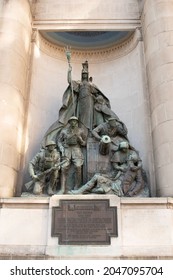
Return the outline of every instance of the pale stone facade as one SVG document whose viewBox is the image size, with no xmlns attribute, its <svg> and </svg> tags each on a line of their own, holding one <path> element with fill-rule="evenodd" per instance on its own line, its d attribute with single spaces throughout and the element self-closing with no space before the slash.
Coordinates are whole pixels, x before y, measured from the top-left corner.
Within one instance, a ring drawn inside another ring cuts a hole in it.
<svg viewBox="0 0 173 280">
<path fill-rule="evenodd" d="M 62 259 L 116 259 L 127 258 L 165 259 L 172 259 L 173 255 L 173 241 L 172 237 L 173 233 L 172 225 L 173 213 L 172 209 L 173 205 L 173 198 L 144 198 L 139 200 L 135 198 L 130 199 L 108 195 L 110 206 L 116 206 L 118 211 L 118 237 L 111 237 L 111 245 L 58 245 L 58 237 L 51 237 L 52 211 L 52 207 L 57 207 L 64 196 L 53 196 L 51 199 L 47 198 L 42 199 L 25 198 L 1 199 L 0 203 L 1 207 L 0 214 L 1 220 L 0 243 L 0 257 L 9 256 L 12 260 L 16 255 L 23 259 L 31 258 Z M 71 200 L 71 196 L 66 194 L 65 199 Z M 105 196 L 100 195 L 98 199 L 105 200 Z M 97 195 L 90 195 L 91 199 L 96 199 Z M 86 199 L 84 194 L 77 199 Z M 7 228 L 7 221 L 10 216 L 10 222 Z"/>
<path fill-rule="evenodd" d="M 173 84 L 172 80 L 173 76 L 173 58 L 172 54 L 173 46 L 173 1 L 145 1 L 145 4 L 142 16 L 142 22 L 144 42 L 144 47 L 146 66 L 146 70 L 148 78 L 149 93 L 150 97 L 151 118 L 151 122 L 153 142 L 153 148 L 155 160 L 155 165 L 157 189 L 157 194 L 160 196 L 172 196 L 173 185 L 172 184 L 173 179 L 172 177 L 173 159 L 172 155 L 173 151 L 173 115 L 172 104 L 173 100 L 171 94 L 173 88 Z"/>
<path fill-rule="evenodd" d="M 32 18 L 28 1 L 2 1 L 3 3 L 0 20 L 0 36 L 1 44 L 0 49 L 1 53 L 0 76 L 0 96 L 1 100 L 0 125 L 1 129 L 0 144 L 1 153 L 0 164 L 1 168 L 0 185 L 0 197 L 9 197 L 14 196 L 17 183 L 17 176 L 19 175 L 21 167 L 21 158 L 24 152 L 23 147 L 25 124 L 27 109 L 28 98 L 27 93 L 27 81 L 29 62 L 30 43 L 32 30 L 31 26 L 32 22 Z"/>
<path fill-rule="evenodd" d="M 123 44 L 102 50 L 78 50 L 73 52 L 73 77 L 79 79 L 80 75 L 81 63 L 84 59 L 88 59 L 90 64 L 90 71 L 100 89 L 111 99 L 112 108 L 127 125 L 131 142 L 140 151 L 150 182 L 152 195 L 167 196 L 172 195 L 172 174 L 171 170 L 172 162 L 172 142 L 170 125 L 172 116 L 171 109 L 171 58 L 172 35 L 171 28 L 172 18 L 171 9 L 172 1 L 138 1 L 134 0 L 124 1 L 110 1 L 106 15 L 105 13 L 105 1 L 99 1 L 99 8 L 97 10 L 98 1 L 92 1 L 88 8 L 86 1 L 75 2 L 71 1 L 60 2 L 62 1 L 43 1 L 2 1 L 1 31 L 2 51 L 1 90 L 2 116 L 1 120 L 3 133 L 1 137 L 1 170 L 2 174 L 0 188 L 1 197 L 10 197 L 20 193 L 23 182 L 23 174 L 26 174 L 27 163 L 37 150 L 44 134 L 49 125 L 56 120 L 61 103 L 62 95 L 67 85 L 66 78 L 67 65 L 63 48 L 50 43 L 39 34 L 39 30 L 97 30 L 133 30 L 142 26 L 142 34 L 144 41 L 142 41 L 139 29 L 136 30 L 134 35 Z M 103 70 L 98 75 L 98 67 Z M 33 120 L 37 121 L 33 127 Z M 149 81 L 147 86 L 146 75 Z M 10 138 L 11 133 L 14 137 Z"/>
<path fill-rule="evenodd" d="M 89 62 L 89 71 L 93 78 L 95 83 L 110 100 L 112 108 L 128 127 L 130 141 L 140 153 L 150 184 L 152 197 L 173 197 L 173 111 L 172 107 L 173 99 L 172 95 L 173 85 L 173 0 L 109 0 L 109 4 L 103 0 L 94 0 L 88 5 L 88 1 L 78 0 L 74 1 L 68 0 L 63 1 L 51 0 L 1 0 L 0 5 L 0 50 L 1 54 L 0 63 L 0 125 L 1 129 L 0 142 L 0 196 L 2 200 L 16 196 L 20 196 L 23 184 L 28 179 L 27 170 L 28 162 L 38 150 L 44 134 L 48 128 L 58 117 L 58 112 L 62 102 L 62 96 L 67 86 L 66 75 L 68 66 L 63 47 L 50 42 L 43 37 L 42 31 L 117 31 L 121 30 L 132 31 L 131 36 L 118 44 L 100 49 L 73 49 L 72 55 L 73 79 L 80 80 L 81 64 L 86 58 Z M 171 240 L 172 232 L 165 233 L 162 240 L 153 235 L 151 225 L 159 217 L 164 230 L 171 225 L 172 207 L 168 210 L 169 198 L 163 198 L 163 206 L 158 211 L 156 199 L 150 201 L 154 212 L 146 211 L 142 208 L 137 219 L 139 223 L 143 213 L 147 224 L 147 234 L 157 243 L 153 250 L 148 238 L 143 245 L 140 238 L 141 232 L 138 232 L 139 241 L 135 251 L 138 256 L 142 254 L 141 248 L 148 245 L 152 250 L 145 255 L 158 254 L 165 256 L 173 256 Z M 124 255 L 133 255 L 133 240 L 128 241 L 129 226 L 136 208 L 131 205 L 129 212 L 122 202 L 120 208 L 125 215 L 122 223 L 124 244 L 119 243 L 121 253 L 124 249 Z M 39 244 L 32 236 L 32 241 L 26 238 L 21 245 L 36 244 L 38 254 L 44 248 L 47 236 L 43 235 Z M 13 240 L 10 236 L 5 240 L 6 231 L 5 226 L 3 234 L 0 239 L 1 244 L 7 244 L 9 239 L 15 247 L 19 243 L 19 239 Z M 41 206 L 37 214 L 40 224 L 43 215 L 47 219 L 48 212 Z M 3 223 L 8 215 L 8 209 L 4 217 L 1 209 L 0 218 Z M 18 223 L 23 224 L 23 217 L 19 215 Z M 157 232 L 160 224 L 155 223 L 155 232 Z M 160 253 L 159 248 L 166 246 L 164 252 Z M 37 232 L 36 240 L 40 240 L 40 232 Z M 18 199 L 12 201 L 18 204 Z M 131 228 L 130 235 L 134 234 Z M 27 213 L 32 216 L 32 211 Z M 44 205 L 49 202 L 45 200 Z M 22 205 L 28 202 L 24 201 Z"/>
</svg>

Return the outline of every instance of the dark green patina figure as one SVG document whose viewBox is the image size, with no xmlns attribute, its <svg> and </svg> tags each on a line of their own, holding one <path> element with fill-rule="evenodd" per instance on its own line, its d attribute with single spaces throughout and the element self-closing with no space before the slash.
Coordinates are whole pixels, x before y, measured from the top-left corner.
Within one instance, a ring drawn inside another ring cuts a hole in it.
<svg viewBox="0 0 173 280">
<path fill-rule="evenodd" d="M 68 86 L 63 96 L 63 104 L 59 111 L 59 118 L 48 130 L 43 139 L 41 151 L 33 158 L 29 164 L 29 172 L 33 180 L 26 185 L 28 190 L 32 186 L 32 192 L 36 195 L 41 195 L 46 188 L 48 195 L 59 194 L 87 194 L 91 193 L 102 194 L 111 194 L 130 197 L 135 196 L 149 196 L 149 190 L 145 174 L 139 154 L 131 145 L 127 135 L 128 131 L 126 126 L 112 110 L 108 99 L 98 88 L 89 77 L 89 66 L 87 60 L 82 64 L 81 81 L 72 81 L 71 53 L 68 49 L 66 52 L 68 63 Z"/>
</svg>

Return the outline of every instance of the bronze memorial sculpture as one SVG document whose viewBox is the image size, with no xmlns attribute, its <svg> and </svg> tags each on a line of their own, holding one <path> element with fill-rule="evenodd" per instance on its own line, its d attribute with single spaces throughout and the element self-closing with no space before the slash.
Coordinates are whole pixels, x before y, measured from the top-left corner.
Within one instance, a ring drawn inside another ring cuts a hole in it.
<svg viewBox="0 0 173 280">
<path fill-rule="evenodd" d="M 126 126 L 112 110 L 108 98 L 93 84 L 91 76 L 89 79 L 89 69 L 88 61 L 82 63 L 81 81 L 72 81 L 72 68 L 70 64 L 70 51 L 66 52 L 69 65 L 68 74 L 68 87 L 63 96 L 63 104 L 59 111 L 59 118 L 47 131 L 42 142 L 42 150 L 29 162 L 29 172 L 33 180 L 26 184 L 27 189 L 32 191 L 34 195 L 41 195 L 46 188 L 48 195 L 59 194 L 70 194 L 74 195 L 81 194 L 110 194 L 129 197 L 136 196 L 149 196 L 149 189 L 145 172 L 142 166 L 142 162 L 137 151 L 131 145 L 127 135 L 128 131 Z M 60 185 L 59 189 L 57 183 L 59 179 Z M 35 187 L 30 188 L 33 182 Z"/>
<path fill-rule="evenodd" d="M 115 152 L 112 158 L 114 172 L 111 174 L 95 174 L 93 178 L 80 188 L 77 190 L 72 190 L 68 193 L 71 194 L 95 193 L 100 194 L 114 194 L 118 196 L 127 196 L 131 197 L 132 196 L 137 195 L 144 189 L 145 183 L 144 179 L 142 175 L 142 167 L 141 160 L 135 150 L 130 150 L 128 142 L 122 141 L 119 145 L 119 149 Z"/>
<path fill-rule="evenodd" d="M 67 128 L 62 129 L 62 130 L 58 139 L 58 146 L 61 152 L 62 158 L 63 158 L 67 161 L 62 165 L 61 170 L 61 191 L 58 193 L 64 194 L 62 193 L 66 193 L 67 187 L 66 182 L 69 169 L 71 163 L 73 163 L 75 167 L 75 184 L 74 189 L 78 189 L 81 185 L 81 179 L 82 173 L 81 175 L 81 170 L 84 160 L 84 159 L 80 146 L 85 146 L 86 144 L 85 137 L 84 133 L 82 129 L 78 127 L 78 118 L 76 117 L 72 117 L 70 118 L 69 118 L 68 122 L 70 126 Z"/>
<path fill-rule="evenodd" d="M 48 182 L 47 192 L 49 195 L 53 195 L 56 189 L 56 184 L 59 177 L 60 161 L 60 154 L 56 149 L 56 143 L 53 141 L 48 141 L 46 144 L 45 149 L 43 149 L 35 155 L 33 159 L 30 161 L 29 166 L 29 173 L 33 180 L 27 184 L 26 183 L 26 187 L 30 188 L 33 184 L 33 192 L 35 195 L 39 195 L 43 193 L 43 190 L 46 185 L 46 182 Z"/>
</svg>

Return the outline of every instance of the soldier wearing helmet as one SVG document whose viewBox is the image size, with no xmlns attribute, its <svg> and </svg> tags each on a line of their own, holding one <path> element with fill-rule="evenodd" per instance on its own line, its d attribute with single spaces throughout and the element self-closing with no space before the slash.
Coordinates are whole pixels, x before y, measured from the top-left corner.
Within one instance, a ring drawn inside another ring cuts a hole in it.
<svg viewBox="0 0 173 280">
<path fill-rule="evenodd" d="M 71 194 L 95 193 L 99 194 L 114 194 L 118 196 L 138 196 L 143 191 L 144 187 L 144 180 L 142 174 L 142 163 L 140 157 L 136 151 L 131 149 L 131 147 L 127 141 L 120 142 L 118 151 L 116 151 L 112 159 L 112 163 L 114 171 L 112 174 L 95 174 L 87 183 L 77 190 L 72 190 L 68 193 Z"/>
<path fill-rule="evenodd" d="M 99 125 L 94 129 L 92 130 L 92 134 L 97 140 L 102 141 L 102 137 L 106 135 L 110 137 L 111 139 L 111 141 L 110 150 L 114 151 L 118 150 L 119 143 L 122 141 L 128 141 L 127 134 L 127 129 L 124 123 L 120 121 L 117 117 L 111 117 L 105 122 Z"/>
<path fill-rule="evenodd" d="M 62 193 L 62 194 L 67 192 L 67 180 L 68 172 L 70 168 L 71 164 L 73 164 L 75 168 L 75 184 L 74 188 L 77 189 L 81 186 L 81 171 L 84 160 L 83 154 L 81 148 L 81 146 L 85 146 L 86 144 L 86 138 L 83 129 L 79 128 L 78 125 L 78 118 L 74 116 L 73 116 L 69 118 L 68 122 L 69 126 L 68 127 L 63 129 L 60 134 L 58 140 L 58 146 L 63 158 L 67 160 L 66 161 L 62 166 L 61 171 L 61 189 L 60 193 Z"/>
<path fill-rule="evenodd" d="M 112 164 L 114 169 L 115 170 L 119 173 L 119 177 L 117 181 L 117 186 L 122 189 L 124 195 L 127 196 L 133 196 L 138 194 L 144 187 L 144 180 L 142 174 L 142 161 L 139 156 L 138 152 L 132 147 L 131 147 L 127 141 L 124 141 L 120 142 L 118 150 L 115 152 L 111 159 Z"/>
<path fill-rule="evenodd" d="M 47 187 L 47 194 L 49 195 L 53 195 L 56 191 L 56 186 L 58 181 L 59 175 L 59 169 L 61 168 L 56 166 L 60 163 L 60 153 L 57 151 L 55 142 L 51 140 L 48 140 L 45 146 L 45 149 L 43 149 L 35 155 L 33 159 L 29 162 L 29 173 L 33 180 L 35 181 L 33 189 L 33 193 L 36 195 L 41 195 L 43 192 L 44 187 Z M 46 174 L 44 175 L 40 177 L 40 174 Z"/>
</svg>

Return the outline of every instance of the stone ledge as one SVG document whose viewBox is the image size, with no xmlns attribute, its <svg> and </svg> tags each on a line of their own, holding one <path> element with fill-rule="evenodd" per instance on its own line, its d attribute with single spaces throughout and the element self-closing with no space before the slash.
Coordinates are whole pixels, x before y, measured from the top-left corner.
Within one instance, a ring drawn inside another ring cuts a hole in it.
<svg viewBox="0 0 173 280">
<path fill-rule="evenodd" d="M 169 197 L 137 198 L 120 198 L 114 195 L 98 195 L 55 195 L 51 197 L 22 197 L 6 198 L 0 199 L 0 204 L 2 208 L 0 210 L 1 229 L 0 240 L 0 259 L 79 259 L 168 259 L 172 259 L 173 253 L 172 234 L 173 198 Z M 91 201 L 98 200 L 109 200 L 110 206 L 117 206 L 118 210 L 118 237 L 111 237 L 111 245 L 73 245 L 67 246 L 58 244 L 58 237 L 51 237 L 52 215 L 52 207 L 57 206 L 61 200 L 91 200 Z"/>
<path fill-rule="evenodd" d="M 36 197 L 30 196 L 32 197 L 21 197 L 5 198 L 1 198 L 0 201 L 0 208 L 10 208 L 27 209 L 34 208 L 39 209 L 37 208 L 46 209 L 44 208 L 48 209 L 49 207 L 49 197 Z"/>
<path fill-rule="evenodd" d="M 96 29 L 100 31 L 103 30 L 118 30 L 116 31 L 123 30 L 133 30 L 136 28 L 141 27 L 141 20 L 139 19 L 81 19 L 70 19 L 66 20 L 48 19 L 44 20 L 40 18 L 38 18 L 33 21 L 33 27 L 38 29 L 39 30 L 57 30 L 61 31 L 78 30 L 76 31 L 85 30 L 91 30 L 95 31 Z"/>
<path fill-rule="evenodd" d="M 87 199 L 92 200 L 97 199 L 95 200 L 102 199 L 109 199 L 110 201 L 110 206 L 117 204 L 115 205 L 121 205 L 122 209 L 124 207 L 134 207 L 132 206 L 144 208 L 143 207 L 143 206 L 147 207 L 160 208 L 173 208 L 173 198 L 171 197 L 158 197 L 140 198 L 136 197 L 126 198 L 120 198 L 116 196 L 112 195 L 98 195 L 94 194 L 88 195 L 70 195 L 66 194 L 68 195 L 55 195 L 51 197 L 52 202 L 51 203 L 53 207 L 54 203 L 57 207 L 59 204 L 59 200 L 67 199 L 68 200 L 83 200 Z M 50 201 L 50 197 L 46 196 L 45 197 L 35 196 L 31 195 L 33 196 L 24 197 L 2 198 L 0 198 L 0 208 L 49 208 Z"/>
<path fill-rule="evenodd" d="M 107 256 L 108 257 L 103 257 L 97 256 L 99 257 L 86 256 L 88 257 L 82 256 L 84 257 L 78 256 L 73 257 L 67 256 L 61 256 L 57 257 L 45 255 L 16 255 L 18 254 L 12 255 L 1 255 L 0 253 L 0 260 L 106 260 L 104 259 L 111 260 L 173 260 L 173 255 L 171 256 L 127 256 L 113 257 Z"/>
<path fill-rule="evenodd" d="M 121 202 L 120 203 L 122 208 L 126 208 L 130 207 L 141 208 L 145 207 L 146 208 L 171 208 L 169 209 L 173 208 L 173 198 L 171 197 L 157 197 L 141 198 L 137 198 L 134 197 L 130 198 L 121 198 Z"/>
</svg>

